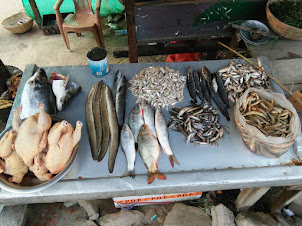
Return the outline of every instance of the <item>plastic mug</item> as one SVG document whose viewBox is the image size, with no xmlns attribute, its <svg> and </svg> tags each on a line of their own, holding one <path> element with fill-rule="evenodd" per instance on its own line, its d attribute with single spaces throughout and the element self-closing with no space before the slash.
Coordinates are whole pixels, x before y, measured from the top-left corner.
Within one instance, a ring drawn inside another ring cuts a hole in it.
<svg viewBox="0 0 302 226">
<path fill-rule="evenodd" d="M 88 62 L 93 75 L 97 76 L 98 77 L 106 75 L 109 71 L 107 53 L 105 49 L 100 47 L 94 47 L 96 48 L 92 48 L 87 54 Z"/>
</svg>

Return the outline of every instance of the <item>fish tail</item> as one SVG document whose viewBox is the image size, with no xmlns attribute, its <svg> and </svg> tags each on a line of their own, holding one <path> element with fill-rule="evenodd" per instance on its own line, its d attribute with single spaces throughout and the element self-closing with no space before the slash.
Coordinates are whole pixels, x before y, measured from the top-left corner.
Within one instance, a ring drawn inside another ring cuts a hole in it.
<svg viewBox="0 0 302 226">
<path fill-rule="evenodd" d="M 147 179 L 147 183 L 150 184 L 153 182 L 155 178 L 155 174 L 153 173 L 148 173 Z"/>
<path fill-rule="evenodd" d="M 173 169 L 174 167 L 174 163 L 177 163 L 175 164 L 180 165 L 175 155 L 173 154 L 171 155 L 169 155 L 168 158 L 172 167 Z"/>
<path fill-rule="evenodd" d="M 135 178 L 135 174 L 134 169 L 130 171 L 128 171 L 128 175 L 133 178 Z"/>
<path fill-rule="evenodd" d="M 138 149 L 138 143 L 135 143 L 135 150 L 137 153 Z"/>
<path fill-rule="evenodd" d="M 162 173 L 157 170 L 154 174 L 157 178 L 162 180 L 166 180 L 166 176 Z"/>
</svg>

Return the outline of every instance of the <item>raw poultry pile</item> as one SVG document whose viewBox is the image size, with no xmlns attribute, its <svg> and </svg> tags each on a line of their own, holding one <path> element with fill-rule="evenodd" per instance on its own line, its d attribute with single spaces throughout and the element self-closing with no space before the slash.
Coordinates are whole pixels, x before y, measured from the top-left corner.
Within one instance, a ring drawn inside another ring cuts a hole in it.
<svg viewBox="0 0 302 226">
<path fill-rule="evenodd" d="M 12 125 L 12 130 L 6 132 L 0 141 L 0 171 L 11 176 L 8 180 L 15 183 L 21 183 L 25 174 L 29 171 L 28 170 L 32 171 L 39 180 L 44 181 L 50 180 L 53 176 L 63 170 L 71 156 L 75 146 L 77 145 L 81 137 L 81 129 L 83 125 L 79 120 L 76 124 L 76 128 L 74 129 L 71 124 L 66 121 L 58 122 L 52 126 L 52 119 L 44 110 L 43 104 L 39 104 L 40 112 L 27 118 L 26 120 L 22 121 L 19 115 L 21 108 L 13 110 L 14 115 Z"/>
<path fill-rule="evenodd" d="M 172 130 L 182 132 L 186 137 L 186 143 L 191 142 L 195 144 L 203 144 L 218 145 L 218 141 L 223 138 L 223 128 L 219 122 L 219 116 L 217 111 L 210 103 L 205 102 L 201 105 L 194 105 L 182 108 L 173 108 L 170 112 L 171 116 L 171 120 L 169 126 Z"/>
<path fill-rule="evenodd" d="M 269 136 L 280 137 L 284 137 L 288 136 L 291 132 L 289 128 L 290 120 L 291 120 L 292 112 L 280 106 L 274 102 L 274 98 L 270 101 L 260 96 L 255 92 L 250 92 L 246 100 L 243 104 L 240 109 L 240 111 L 245 118 L 247 123 L 258 128 L 264 135 Z"/>
<path fill-rule="evenodd" d="M 232 61 L 229 66 L 221 69 L 218 72 L 224 82 L 224 86 L 228 92 L 228 97 L 232 102 L 236 102 L 244 92 L 244 91 L 250 87 L 261 87 L 268 88 L 269 84 L 268 83 L 268 79 L 267 75 L 263 72 L 253 67 L 246 64 L 237 63 Z"/>
<path fill-rule="evenodd" d="M 185 85 L 186 79 L 185 77 L 180 75 L 179 71 L 176 71 L 167 67 L 157 67 L 151 66 L 148 68 L 143 69 L 140 73 L 135 75 L 129 82 L 132 86 L 129 88 L 133 95 L 137 96 L 138 100 L 137 102 L 142 102 L 143 100 L 151 104 L 153 107 L 158 108 L 168 107 L 169 105 L 173 105 L 183 100 L 183 90 Z"/>
</svg>

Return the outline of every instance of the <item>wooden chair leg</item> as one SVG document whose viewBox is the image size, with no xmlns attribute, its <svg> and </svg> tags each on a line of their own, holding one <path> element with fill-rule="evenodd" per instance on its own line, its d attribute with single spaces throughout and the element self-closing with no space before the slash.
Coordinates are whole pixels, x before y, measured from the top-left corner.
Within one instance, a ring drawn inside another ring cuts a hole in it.
<svg viewBox="0 0 302 226">
<path fill-rule="evenodd" d="M 96 40 L 99 47 L 103 47 L 104 48 L 104 46 L 102 44 L 102 43 L 99 32 L 98 33 L 97 29 L 93 29 L 92 33 L 94 34 Z"/>
<path fill-rule="evenodd" d="M 97 29 L 99 36 L 102 47 L 105 48 L 104 39 L 103 32 L 102 31 L 102 27 L 101 26 L 97 26 Z"/>
<path fill-rule="evenodd" d="M 69 51 L 71 51 L 69 41 L 67 36 L 67 32 L 66 31 L 62 31 L 64 32 L 61 32 L 65 43 L 68 50 Z"/>
</svg>

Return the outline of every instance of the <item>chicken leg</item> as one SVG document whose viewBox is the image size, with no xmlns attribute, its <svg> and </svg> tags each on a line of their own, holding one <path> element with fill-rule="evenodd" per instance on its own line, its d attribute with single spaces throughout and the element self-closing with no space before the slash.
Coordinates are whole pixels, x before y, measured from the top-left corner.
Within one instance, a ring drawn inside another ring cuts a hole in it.
<svg viewBox="0 0 302 226">
<path fill-rule="evenodd" d="M 52 121 L 49 115 L 45 112 L 44 107 L 42 103 L 40 103 L 38 104 L 40 111 L 38 118 L 38 129 L 41 133 L 42 132 L 49 130 L 51 126 L 52 122 Z"/>
<path fill-rule="evenodd" d="M 34 164 L 28 168 L 35 174 L 35 175 L 39 180 L 43 181 L 47 181 L 51 179 L 53 177 L 51 173 L 48 172 L 48 170 L 45 165 L 44 162 L 46 154 L 43 152 L 41 152 L 41 153 L 34 157 Z"/>
<path fill-rule="evenodd" d="M 5 134 L 0 141 L 0 157 L 4 159 L 5 158 L 6 158 L 11 154 L 12 150 L 12 145 L 14 141 L 16 135 L 16 131 L 12 130 L 5 133 Z"/>
<path fill-rule="evenodd" d="M 22 121 L 20 117 L 20 113 L 22 110 L 22 105 L 19 105 L 21 106 L 17 109 L 14 109 L 13 112 L 13 117 L 12 126 L 13 130 L 18 130 L 22 123 Z"/>
</svg>

